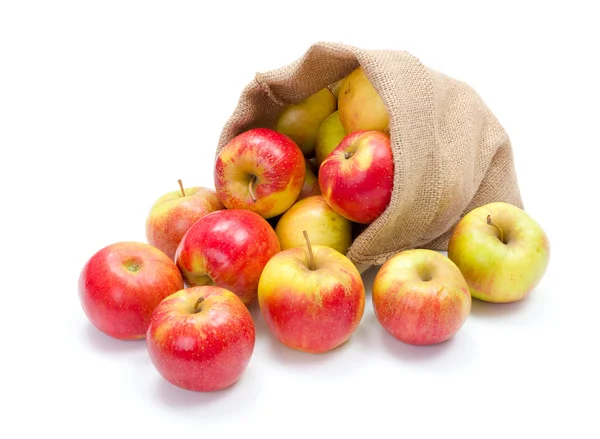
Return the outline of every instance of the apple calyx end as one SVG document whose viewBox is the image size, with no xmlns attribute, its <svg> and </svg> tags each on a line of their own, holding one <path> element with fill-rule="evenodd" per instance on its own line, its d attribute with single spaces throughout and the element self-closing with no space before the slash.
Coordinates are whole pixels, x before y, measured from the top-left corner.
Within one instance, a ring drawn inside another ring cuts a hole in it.
<svg viewBox="0 0 600 439">
<path fill-rule="evenodd" d="M 346 159 L 350 159 L 354 154 L 354 152 L 350 151 L 348 151 L 344 153 L 344 158 Z"/>
</svg>

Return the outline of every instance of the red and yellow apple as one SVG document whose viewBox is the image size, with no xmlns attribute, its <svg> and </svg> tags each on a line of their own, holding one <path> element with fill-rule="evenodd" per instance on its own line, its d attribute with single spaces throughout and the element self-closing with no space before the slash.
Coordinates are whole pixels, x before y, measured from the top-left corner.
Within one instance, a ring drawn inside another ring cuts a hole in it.
<svg viewBox="0 0 600 439">
<path fill-rule="evenodd" d="M 146 343 L 151 361 L 162 377 L 176 386 L 193 391 L 214 391 L 226 388 L 237 382 L 247 368 L 255 347 L 255 328 L 249 311 L 237 296 L 224 288 L 212 286 L 200 286 L 180 290 L 161 301 L 153 313 L 147 332 Z"/>
<path fill-rule="evenodd" d="M 282 250 L 295 247 L 304 247 L 306 243 L 303 233 L 305 229 L 310 237 L 312 244 L 327 246 L 332 248 L 345 255 L 352 241 L 352 223 L 332 209 L 321 195 L 314 195 L 297 202 L 282 215 L 275 228 Z"/>
<path fill-rule="evenodd" d="M 336 110 L 337 101 L 331 90 L 325 88 L 312 95 L 297 104 L 291 104 L 286 106 L 277 119 L 275 126 L 275 130 L 291 138 L 300 148 L 305 156 L 312 155 L 314 150 L 318 129 L 320 125 L 330 114 Z"/>
<path fill-rule="evenodd" d="M 266 265 L 261 276 L 258 289 L 258 297 L 260 309 L 268 327 L 279 341 L 289 348 L 310 353 L 323 353 L 331 350 L 347 341 L 357 328 L 363 316 L 365 303 L 365 290 L 360 274 L 350 260 L 340 253 L 330 247 L 314 246 L 290 248 L 275 255 Z"/>
<path fill-rule="evenodd" d="M 84 312 L 89 320 L 97 329 L 114 338 L 125 340 L 144 339 L 152 313 L 161 300 L 184 287 L 181 274 L 172 260 L 162 252 L 149 244 L 138 242 L 119 242 L 107 246 L 95 253 L 85 264 L 80 274 L 78 285 L 79 296 Z"/>
<path fill-rule="evenodd" d="M 205 215 L 214 211 L 225 209 L 213 189 L 202 187 L 183 188 L 179 179 L 180 190 L 167 193 L 158 199 L 151 208 L 146 220 L 146 236 L 148 243 L 156 247 L 172 259 L 174 258 L 177 247 L 183 236 L 196 221 Z"/>
<path fill-rule="evenodd" d="M 201 218 L 186 233 L 177 250 L 175 260 L 188 286 L 216 285 L 227 289 L 238 295 L 247 306 L 256 298 L 257 288 L 261 273 L 269 259 L 280 250 L 280 245 L 274 230 L 266 220 L 254 212 L 238 209 L 216 211 Z"/>
<path fill-rule="evenodd" d="M 224 146 L 216 159 L 214 177 L 216 192 L 220 200 L 227 209 L 246 209 L 257 213 L 265 218 L 271 218 L 284 212 L 296 201 L 302 189 L 305 178 L 305 161 L 301 150 L 289 137 L 267 128 L 255 128 L 247 131 L 237 136 Z"/>
<path fill-rule="evenodd" d="M 376 275 L 372 288 L 372 300 L 376 317 L 386 331 L 404 343 L 415 345 L 427 345 L 439 343 L 449 339 L 462 327 L 471 311 L 471 297 L 468 286 L 460 271 L 451 260 L 436 251 L 423 249 L 414 249 L 400 252 L 384 263 Z"/>
<path fill-rule="evenodd" d="M 356 69 L 345 78 L 340 86 L 338 98 L 338 106 L 339 116 L 342 124 L 347 133 L 364 130 L 375 130 L 387 132 L 389 128 L 389 115 L 386 107 L 380 96 L 367 77 L 362 67 Z"/>
<path fill-rule="evenodd" d="M 352 221 L 365 224 L 373 222 L 383 213 L 390 201 L 393 185 L 394 166 L 389 135 L 379 131 L 359 131 L 347 135 L 333 152 L 328 155 L 320 167 L 319 174 L 319 183 L 322 194 L 329 205 L 339 214 Z"/>
<path fill-rule="evenodd" d="M 449 241 L 448 256 L 460 269 L 469 285 L 472 296 L 485 301 L 501 303 L 512 302 L 523 299 L 538 285 L 546 271 L 549 262 L 550 248 L 548 237 L 540 225 L 527 213 L 521 208 L 505 202 L 493 202 L 470 211 L 458 222 Z"/>
<path fill-rule="evenodd" d="M 319 167 L 324 160 L 340 143 L 346 135 L 346 131 L 342 125 L 339 116 L 339 112 L 337 111 L 326 118 L 321 124 L 318 131 L 315 148 L 315 154 L 317 163 Z"/>
</svg>

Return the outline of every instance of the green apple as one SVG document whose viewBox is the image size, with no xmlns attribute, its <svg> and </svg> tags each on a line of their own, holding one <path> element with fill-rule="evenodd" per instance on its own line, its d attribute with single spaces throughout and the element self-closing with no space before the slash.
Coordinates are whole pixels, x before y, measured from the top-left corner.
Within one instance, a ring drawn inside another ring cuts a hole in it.
<svg viewBox="0 0 600 439">
<path fill-rule="evenodd" d="M 320 165 L 324 161 L 325 157 L 335 149 L 346 135 L 346 132 L 340 121 L 339 112 L 337 111 L 328 116 L 321 124 L 318 131 L 315 147 L 315 152 L 317 164 Z"/>
<path fill-rule="evenodd" d="M 314 151 L 317 134 L 320 124 L 332 113 L 336 110 L 337 100 L 329 89 L 325 88 L 296 104 L 291 104 L 285 107 L 276 122 L 275 126 L 275 130 L 291 138 L 300 148 L 306 157 Z"/>
<path fill-rule="evenodd" d="M 549 262 L 550 248 L 548 237 L 542 228 L 528 213 L 516 206 L 502 202 L 494 202 L 471 210 L 461 219 L 455 228 L 449 242 L 448 257 L 459 267 L 467 282 L 473 297 L 489 302 L 504 303 L 518 301 L 527 296 L 538 284 L 545 273 Z"/>
<path fill-rule="evenodd" d="M 276 225 L 275 230 L 282 249 L 298 247 L 305 245 L 305 239 L 303 235 L 303 230 L 307 231 L 311 238 L 313 244 L 327 246 L 332 248 L 345 255 L 351 243 L 352 237 L 352 227 L 351 222 L 333 210 L 321 195 L 315 195 L 296 202 L 293 206 L 284 213 Z"/>
</svg>

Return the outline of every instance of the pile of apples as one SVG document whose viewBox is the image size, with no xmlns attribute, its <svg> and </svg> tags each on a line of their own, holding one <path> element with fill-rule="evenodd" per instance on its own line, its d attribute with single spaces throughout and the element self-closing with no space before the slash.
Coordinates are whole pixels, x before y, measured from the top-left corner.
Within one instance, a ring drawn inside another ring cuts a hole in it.
<svg viewBox="0 0 600 439">
<path fill-rule="evenodd" d="M 253 128 L 235 137 L 218 153 L 214 168 L 215 189 L 184 186 L 157 199 L 146 218 L 146 242 L 117 242 L 98 251 L 85 263 L 79 279 L 79 295 L 85 315 L 99 331 L 121 340 L 145 339 L 150 359 L 160 374 L 175 386 L 196 391 L 215 391 L 235 383 L 244 372 L 254 351 L 255 325 L 248 309 L 256 300 L 266 324 L 275 337 L 287 347 L 314 354 L 329 352 L 348 340 L 360 324 L 365 309 L 365 288 L 359 271 L 345 255 L 356 233 L 379 217 L 389 204 L 393 185 L 394 166 L 388 131 L 389 117 L 386 107 L 360 67 L 339 82 L 297 103 L 286 106 L 273 127 Z M 447 256 L 425 248 L 400 251 L 379 268 L 372 287 L 372 301 L 376 317 L 383 328 L 403 343 L 426 345 L 446 341 L 460 329 L 470 313 L 472 297 L 491 302 L 508 302 L 522 299 L 540 282 L 549 261 L 549 242 L 542 228 L 521 208 L 500 202 L 476 208 L 460 219 L 450 241 Z"/>
</svg>

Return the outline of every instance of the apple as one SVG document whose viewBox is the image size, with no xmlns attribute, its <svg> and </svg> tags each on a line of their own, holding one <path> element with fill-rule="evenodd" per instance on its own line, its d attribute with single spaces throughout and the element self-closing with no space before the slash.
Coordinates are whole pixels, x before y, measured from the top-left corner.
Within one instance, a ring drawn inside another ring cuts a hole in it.
<svg viewBox="0 0 600 439">
<path fill-rule="evenodd" d="M 380 96 L 367 77 L 362 67 L 356 69 L 345 78 L 340 86 L 338 100 L 338 106 L 339 116 L 342 124 L 347 133 L 365 130 L 375 130 L 387 132 L 389 128 L 389 115 L 387 109 Z"/>
<path fill-rule="evenodd" d="M 181 290 L 167 297 L 158 305 L 153 314 L 147 331 L 146 344 L 151 361 L 162 377 L 174 385 L 188 390 L 205 392 L 221 390 L 237 382 L 246 369 L 252 356 L 255 344 L 255 328 L 249 311 L 239 298 L 232 292 L 216 286 L 199 286 Z"/>
<path fill-rule="evenodd" d="M 238 135 L 222 148 L 216 159 L 214 177 L 216 192 L 223 205 L 228 209 L 246 209 L 257 213 L 265 218 L 269 218 L 279 215 L 289 208 L 298 198 L 305 180 L 305 161 L 301 150 L 290 138 L 271 129 L 265 128 L 255 128 Z"/>
<path fill-rule="evenodd" d="M 454 229 L 449 242 L 448 257 L 456 264 L 463 274 L 470 288 L 473 297 L 490 302 L 503 303 L 519 301 L 524 298 L 538 285 L 546 271 L 549 262 L 550 248 L 548 237 L 540 225 L 527 213 L 521 208 L 505 202 L 494 202 L 476 208 L 467 213 L 458 223 Z"/>
<path fill-rule="evenodd" d="M 201 187 L 184 188 L 180 180 L 178 180 L 180 190 L 167 193 L 158 199 L 151 208 L 146 220 L 146 236 L 148 243 L 156 247 L 173 260 L 178 245 L 183 236 L 194 223 L 203 216 L 214 211 L 224 209 L 224 207 L 217 196 L 216 192 L 212 189 Z"/>
<path fill-rule="evenodd" d="M 462 327 L 471 310 L 471 297 L 468 286 L 458 267 L 447 257 L 433 250 L 413 249 L 400 252 L 385 262 L 375 276 L 372 288 L 372 301 L 376 317 L 386 331 L 402 342 L 414 345 L 429 345 L 439 343 L 449 339 Z"/>
<path fill-rule="evenodd" d="M 312 167 L 307 159 L 305 169 L 305 179 L 304 184 L 300 193 L 296 201 L 312 196 L 321 194 L 318 180 L 317 175 L 313 172 Z"/>
<path fill-rule="evenodd" d="M 78 285 L 79 297 L 85 314 L 92 324 L 103 333 L 115 338 L 125 340 L 143 339 L 153 311 L 162 299 L 179 290 L 184 286 L 181 274 L 172 260 L 162 252 L 149 244 L 138 242 L 118 242 L 107 246 L 96 252 L 85 264 L 80 274 Z"/>
<path fill-rule="evenodd" d="M 331 350 L 347 341 L 357 328 L 363 316 L 365 303 L 365 289 L 359 272 L 350 260 L 332 248 L 324 246 L 311 246 L 306 233 L 308 247 L 297 247 L 284 250 L 272 257 L 263 270 L 258 287 L 259 307 L 267 325 L 278 340 L 289 348 L 310 353 L 323 353 Z"/>
<path fill-rule="evenodd" d="M 321 195 L 314 195 L 297 202 L 283 214 L 276 226 L 275 231 L 279 240 L 282 250 L 306 245 L 302 230 L 306 230 L 311 238 L 311 242 L 316 245 L 322 245 L 330 247 L 345 255 L 352 241 L 352 223 L 332 209 Z"/>
<path fill-rule="evenodd" d="M 339 214 L 352 221 L 365 224 L 371 223 L 380 216 L 390 202 L 393 185 L 394 165 L 389 136 L 383 132 L 375 131 L 359 131 L 347 135 L 333 152 L 328 155 L 320 167 L 319 174 L 319 183 L 322 194 L 329 205 Z"/>
<path fill-rule="evenodd" d="M 190 228 L 181 241 L 176 252 L 175 260 L 188 286 L 216 285 L 227 289 L 238 295 L 247 306 L 256 298 L 258 284 L 261 273 L 268 260 L 280 250 L 280 245 L 274 230 L 266 220 L 254 212 L 238 209 L 216 211 L 201 218 Z"/>
<path fill-rule="evenodd" d="M 320 166 L 324 160 L 326 156 L 330 154 L 340 143 L 346 135 L 346 132 L 341 123 L 338 110 L 326 118 L 322 123 L 319 128 L 316 141 L 315 152 L 317 164 Z"/>
<path fill-rule="evenodd" d="M 304 155 L 308 156 L 314 151 L 318 128 L 325 118 L 336 110 L 337 101 L 333 93 L 328 88 L 324 88 L 316 93 L 306 98 L 298 104 L 290 104 L 286 106 L 279 116 L 275 124 L 275 130 L 290 137 L 300 148 Z"/>
</svg>

